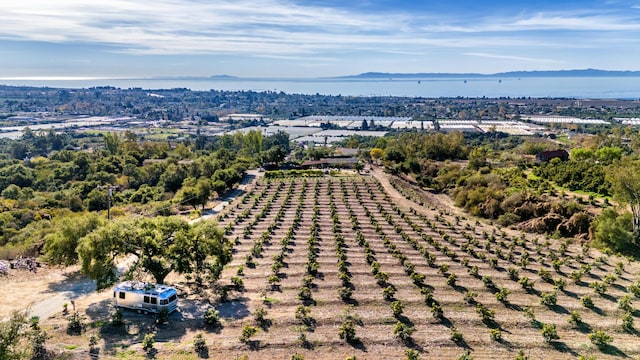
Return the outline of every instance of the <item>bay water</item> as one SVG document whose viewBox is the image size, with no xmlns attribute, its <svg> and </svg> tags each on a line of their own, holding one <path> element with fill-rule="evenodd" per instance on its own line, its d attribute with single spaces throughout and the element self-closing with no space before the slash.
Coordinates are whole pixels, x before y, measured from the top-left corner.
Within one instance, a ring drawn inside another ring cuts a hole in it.
<svg viewBox="0 0 640 360">
<path fill-rule="evenodd" d="M 63 88 L 86 88 L 108 86 L 124 89 L 133 88 L 141 88 L 147 90 L 185 88 L 196 91 L 222 90 L 233 91 L 284 92 L 290 94 L 309 94 L 355 96 L 391 96 L 432 98 L 447 97 L 457 97 L 476 98 L 480 97 L 497 98 L 505 97 L 514 98 L 528 97 L 537 98 L 617 99 L 640 99 L 640 77 L 517 77 L 449 78 L 437 78 L 398 79 L 291 79 L 199 78 L 147 78 L 111 79 L 107 78 L 59 79 L 0 79 L 0 85 Z"/>
</svg>

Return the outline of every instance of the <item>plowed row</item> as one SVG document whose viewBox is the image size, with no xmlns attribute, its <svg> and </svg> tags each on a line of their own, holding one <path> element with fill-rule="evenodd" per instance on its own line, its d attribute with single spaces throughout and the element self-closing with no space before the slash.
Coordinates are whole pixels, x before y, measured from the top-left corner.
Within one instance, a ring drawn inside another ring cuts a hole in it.
<svg viewBox="0 0 640 360">
<path fill-rule="evenodd" d="M 636 333 L 621 331 L 621 319 L 626 311 L 619 309 L 618 300 L 626 295 L 634 296 L 626 289 L 637 282 L 637 264 L 615 256 L 605 256 L 596 251 L 568 241 L 510 233 L 473 219 L 452 216 L 446 209 L 432 209 L 415 204 L 412 208 L 399 208 L 374 177 L 327 177 L 318 179 L 263 180 L 235 206 L 219 216 L 218 221 L 236 243 L 233 260 L 224 270 L 220 283 L 232 287 L 232 277 L 240 278 L 243 284 L 229 293 L 229 302 L 218 305 L 224 317 L 222 330 L 205 334 L 210 354 L 219 359 L 245 355 L 251 358 L 288 358 L 297 353 L 308 359 L 343 358 L 350 356 L 371 359 L 404 358 L 406 350 L 413 349 L 423 358 L 455 359 L 468 350 L 474 358 L 513 359 L 521 349 L 530 359 L 549 358 L 574 358 L 581 354 L 604 358 L 624 355 L 634 357 L 640 354 Z M 239 342 L 243 325 L 256 325 L 252 315 L 259 308 L 264 308 L 270 321 L 246 344 Z M 588 336 L 594 330 L 603 330 L 613 337 L 612 345 L 601 350 L 590 342 Z M 356 340 L 348 343 L 338 335 L 347 314 L 355 319 Z M 540 328 L 543 324 L 555 324 L 560 340 L 545 343 Z M 414 328 L 413 333 L 403 341 L 394 334 L 399 324 Z M 608 277 L 609 284 L 604 295 L 597 295 L 589 285 L 594 282 L 602 283 Z M 557 305 L 541 305 L 542 296 L 556 291 Z M 577 326 L 568 322 L 571 311 L 579 312 L 583 324 Z M 306 323 L 295 316 L 303 306 L 309 311 Z M 592 309 L 583 306 L 580 299 L 590 295 L 595 305 Z M 535 284 L 526 291 L 518 280 L 525 276 Z M 478 308 L 494 313 L 493 320 L 481 319 Z M 508 292 L 507 301 L 498 301 L 495 295 L 499 291 Z M 402 304 L 403 312 L 394 316 L 393 302 Z M 577 283 L 569 275 L 581 272 L 585 273 Z M 502 340 L 491 339 L 491 329 L 501 334 Z M 452 341 L 452 332 L 462 333 L 462 340 Z M 563 279 L 567 283 L 563 291 L 555 288 Z M 301 289 L 306 286 L 312 291 L 301 297 Z M 313 259 L 317 259 L 317 271 L 311 270 Z M 471 293 L 477 293 L 474 300 L 467 299 Z"/>
</svg>

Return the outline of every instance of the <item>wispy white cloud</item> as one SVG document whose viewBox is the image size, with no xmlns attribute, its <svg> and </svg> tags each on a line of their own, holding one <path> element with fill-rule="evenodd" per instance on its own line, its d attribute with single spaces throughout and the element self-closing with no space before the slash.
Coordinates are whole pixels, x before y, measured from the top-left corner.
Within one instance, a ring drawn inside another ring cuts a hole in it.
<svg viewBox="0 0 640 360">
<path fill-rule="evenodd" d="M 586 31 L 636 31 L 640 30 L 640 24 L 637 19 L 628 18 L 624 16 L 591 15 L 582 17 L 568 16 L 563 16 L 552 14 L 547 14 L 541 13 L 534 16 L 516 21 L 511 26 L 517 29 L 538 30 L 563 30 Z"/>
<path fill-rule="evenodd" d="M 464 54 L 464 55 L 476 57 L 505 60 L 512 60 L 520 62 L 539 63 L 556 64 L 560 64 L 564 62 L 562 61 L 552 59 L 534 58 L 521 56 L 507 55 L 485 53 L 469 52 Z"/>
<path fill-rule="evenodd" d="M 398 22 L 391 17 L 371 16 L 361 16 L 330 8 L 299 6 L 283 1 L 269 0 L 257 1 L 218 1 L 210 3 L 195 0 L 185 1 L 161 0 L 143 3 L 126 0 L 92 3 L 82 1 L 62 0 L 54 1 L 27 0 L 19 2 L 4 2 L 0 7 L 0 36 L 6 39 L 19 39 L 52 42 L 92 42 L 122 46 L 123 51 L 165 54 L 224 52 L 302 53 L 334 44 L 357 43 L 362 40 L 359 34 L 389 33 Z"/>
<path fill-rule="evenodd" d="M 3 1 L 0 5 L 0 39 L 109 45 L 114 52 L 150 55 L 200 54 L 236 54 L 295 60 L 309 55 L 331 58 L 336 54 L 359 51 L 403 55 L 421 54 L 433 48 L 462 49 L 467 55 L 500 58 L 482 51 L 486 48 L 497 49 L 526 48 L 546 49 L 589 46 L 587 41 L 571 32 L 612 32 L 617 37 L 608 41 L 636 43 L 640 40 L 640 19 L 636 15 L 618 11 L 587 10 L 560 12 L 517 13 L 510 15 L 492 16 L 489 12 L 478 17 L 467 14 L 433 14 L 426 11 L 411 13 L 399 9 L 390 13 L 363 13 L 351 10 L 307 5 L 289 0 L 159 0 L 151 1 L 129 0 L 91 1 L 83 0 L 23 0 L 19 1 Z M 542 59 L 512 56 L 511 61 L 546 62 Z"/>
</svg>

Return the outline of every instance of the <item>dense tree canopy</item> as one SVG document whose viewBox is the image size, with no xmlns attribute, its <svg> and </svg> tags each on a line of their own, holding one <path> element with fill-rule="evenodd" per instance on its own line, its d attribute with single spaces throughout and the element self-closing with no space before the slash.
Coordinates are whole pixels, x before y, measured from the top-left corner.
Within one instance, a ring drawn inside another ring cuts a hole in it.
<svg viewBox="0 0 640 360">
<path fill-rule="evenodd" d="M 51 256 L 53 262 L 66 264 L 76 258 L 60 248 L 72 247 L 74 240 L 68 240 L 69 234 L 64 236 L 43 234 L 21 235 L 30 223 L 43 222 L 39 229 L 49 228 L 46 223 L 50 218 L 64 230 L 68 227 L 57 218 L 69 216 L 65 209 L 77 213 L 106 211 L 110 202 L 118 215 L 126 207 L 128 211 L 140 214 L 159 215 L 175 214 L 178 206 L 205 206 L 212 195 L 219 196 L 235 186 L 242 178 L 247 168 L 260 166 L 264 161 L 281 163 L 289 148 L 289 136 L 282 132 L 266 137 L 259 131 L 214 137 L 203 137 L 202 147 L 198 150 L 187 140 L 171 146 L 167 143 L 144 141 L 131 132 L 103 134 L 92 140 L 93 148 L 80 152 L 77 139 L 69 135 L 57 135 L 50 132 L 40 133 L 25 130 L 24 138 L 16 140 L 0 139 L 0 146 L 9 149 L 13 145 L 23 148 L 20 154 L 12 159 L 9 153 L 0 158 L 0 246 L 9 245 L 12 256 L 19 254 L 37 254 L 42 250 Z M 109 199 L 106 187 L 115 189 Z M 81 218 L 78 232 L 85 227 Z"/>
<path fill-rule="evenodd" d="M 223 266 L 231 259 L 231 244 L 225 239 L 215 223 L 204 221 L 192 225 L 176 217 L 159 217 L 150 219 L 146 218 L 126 219 L 115 221 L 97 229 L 81 239 L 77 249 L 81 262 L 83 272 L 98 282 L 98 287 L 102 288 L 112 283 L 117 277 L 115 266 L 115 260 L 127 258 L 133 261 L 132 267 L 141 269 L 154 277 L 156 283 L 163 283 L 166 276 L 173 271 L 180 273 L 194 273 L 198 276 L 207 271 L 211 280 L 217 279 Z"/>
</svg>

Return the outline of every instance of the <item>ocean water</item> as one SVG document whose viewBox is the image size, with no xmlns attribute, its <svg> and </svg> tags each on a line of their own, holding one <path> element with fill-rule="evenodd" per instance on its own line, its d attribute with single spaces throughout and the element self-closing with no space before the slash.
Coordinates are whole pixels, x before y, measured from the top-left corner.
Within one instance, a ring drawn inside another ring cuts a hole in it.
<svg viewBox="0 0 640 360">
<path fill-rule="evenodd" d="M 141 88 L 149 90 L 181 88 L 202 91 L 217 90 L 240 91 L 271 91 L 295 94 L 309 94 L 359 96 L 398 96 L 434 98 L 443 97 L 541 97 L 595 99 L 640 99 L 640 77 L 537 77 L 518 78 L 510 77 L 468 78 L 374 79 L 361 80 L 343 79 L 220 79 L 213 78 L 191 79 L 116 79 L 30 80 L 0 80 L 0 85 L 47 87 L 64 88 L 85 88 L 101 86 L 111 86 L 124 89 L 131 88 Z"/>
</svg>

